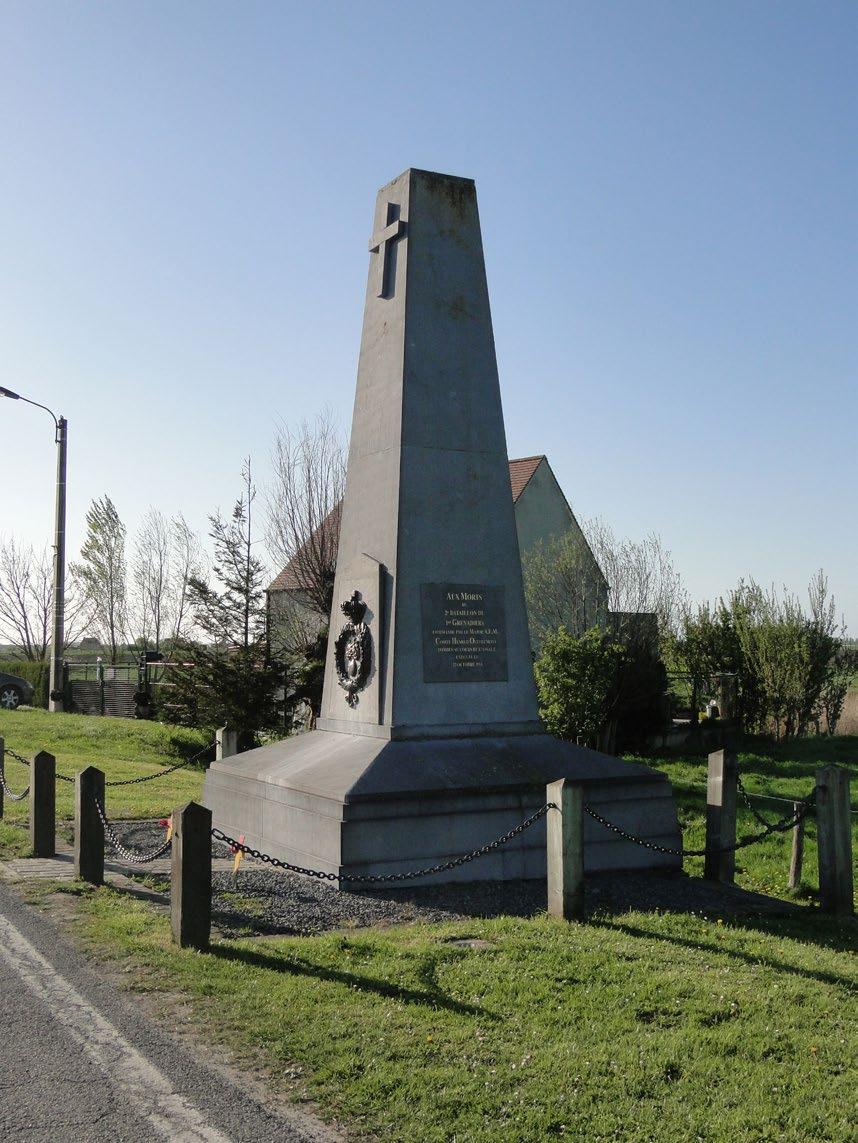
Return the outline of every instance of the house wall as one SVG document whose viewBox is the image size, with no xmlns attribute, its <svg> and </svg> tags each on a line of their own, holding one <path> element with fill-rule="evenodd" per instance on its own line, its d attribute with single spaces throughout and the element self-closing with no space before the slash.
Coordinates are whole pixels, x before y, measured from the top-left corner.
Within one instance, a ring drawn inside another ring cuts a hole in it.
<svg viewBox="0 0 858 1143">
<path fill-rule="evenodd" d="M 583 541 L 583 535 L 560 487 L 548 463 L 544 459 L 537 468 L 515 505 L 515 515 L 520 551 L 522 556 L 540 541 L 547 543 L 550 539 L 561 536 L 572 528 Z"/>
<path fill-rule="evenodd" d="M 522 558 L 539 543 L 547 544 L 551 541 L 571 532 L 578 543 L 587 569 L 587 625 L 604 625 L 607 621 L 608 588 L 602 572 L 591 552 L 581 529 L 547 461 L 543 459 L 527 484 L 515 505 L 515 516 L 520 550 Z"/>
<path fill-rule="evenodd" d="M 308 605 L 300 592 L 282 590 L 272 591 L 268 590 L 267 594 L 268 600 L 268 636 L 271 654 L 273 658 L 289 659 L 296 649 L 304 643 L 309 643 L 314 639 L 322 624 L 317 613 Z"/>
</svg>

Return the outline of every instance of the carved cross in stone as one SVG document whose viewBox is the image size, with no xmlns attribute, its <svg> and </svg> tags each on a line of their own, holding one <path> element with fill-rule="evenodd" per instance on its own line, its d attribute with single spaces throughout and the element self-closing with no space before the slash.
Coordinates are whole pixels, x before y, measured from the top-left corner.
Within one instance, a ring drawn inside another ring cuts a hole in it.
<svg viewBox="0 0 858 1143">
<path fill-rule="evenodd" d="M 398 204 L 389 203 L 387 209 L 387 226 L 369 240 L 369 251 L 378 253 L 376 264 L 376 297 L 392 296 L 394 283 L 390 280 L 391 276 L 391 257 L 395 249 L 393 243 L 405 234 L 405 223 L 399 216 L 400 208 Z"/>
</svg>

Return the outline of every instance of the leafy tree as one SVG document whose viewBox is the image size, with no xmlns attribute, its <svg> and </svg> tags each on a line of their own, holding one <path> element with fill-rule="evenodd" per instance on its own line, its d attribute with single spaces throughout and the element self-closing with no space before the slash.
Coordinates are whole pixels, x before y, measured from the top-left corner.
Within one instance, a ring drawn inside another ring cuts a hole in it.
<svg viewBox="0 0 858 1143">
<path fill-rule="evenodd" d="M 278 722 L 278 704 L 274 695 L 282 680 L 282 669 L 266 659 L 264 589 L 267 574 L 260 560 L 253 555 L 252 508 L 255 496 L 249 458 L 241 471 L 244 488 L 227 521 L 218 512 L 209 518 L 214 554 L 212 573 L 215 584 L 197 577 L 189 578 L 188 597 L 194 620 L 203 639 L 178 641 L 177 652 L 178 664 L 171 670 L 170 713 L 181 721 L 211 729 L 226 723 L 237 728 L 242 749 L 254 744 L 262 731 L 274 729 Z"/>
<path fill-rule="evenodd" d="M 111 663 L 116 663 L 118 650 L 127 629 L 127 574 L 125 554 L 126 529 L 109 497 L 105 495 L 101 500 L 93 500 L 86 516 L 87 533 L 81 552 L 81 562 L 72 565 L 71 572 L 79 578 L 86 597 L 92 608 L 92 624 L 98 637 L 109 650 Z"/>
</svg>

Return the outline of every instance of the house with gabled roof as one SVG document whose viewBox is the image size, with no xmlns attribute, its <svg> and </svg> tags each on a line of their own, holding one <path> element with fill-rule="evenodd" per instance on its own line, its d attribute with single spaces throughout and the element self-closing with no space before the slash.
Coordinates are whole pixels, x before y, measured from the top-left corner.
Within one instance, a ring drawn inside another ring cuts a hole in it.
<svg viewBox="0 0 858 1143">
<path fill-rule="evenodd" d="M 584 571 L 587 581 L 585 595 L 592 603 L 592 615 L 588 616 L 588 623 L 594 623 L 607 614 L 608 583 L 544 454 L 509 460 L 510 481 L 520 553 L 523 557 L 541 544 L 545 545 L 571 532 L 580 546 Z M 302 578 L 302 567 L 307 565 L 296 555 L 282 570 L 267 588 L 270 641 L 273 649 L 284 643 L 284 626 L 295 623 L 296 613 L 299 618 L 306 593 Z M 337 504 L 320 526 L 325 531 L 327 543 L 338 536 L 341 504 Z"/>
</svg>

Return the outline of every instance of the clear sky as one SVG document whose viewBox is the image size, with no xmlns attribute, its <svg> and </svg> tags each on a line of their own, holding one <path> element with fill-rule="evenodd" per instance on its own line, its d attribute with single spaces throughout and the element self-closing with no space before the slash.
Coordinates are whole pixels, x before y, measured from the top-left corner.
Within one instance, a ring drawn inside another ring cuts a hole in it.
<svg viewBox="0 0 858 1143">
<path fill-rule="evenodd" d="M 238 495 L 241 458 L 250 453 L 263 483 L 275 418 L 296 423 L 327 405 L 349 429 L 375 190 L 410 165 L 476 178 L 510 454 L 546 453 L 578 516 L 601 516 L 623 537 L 659 532 L 694 598 L 715 597 L 746 575 L 803 591 L 813 571 L 822 566 L 853 633 L 858 626 L 856 319 L 858 312 L 858 4 L 827 2 L 474 2 L 56 2 L 0 0 L 0 381 L 69 417 L 69 547 L 78 551 L 88 501 L 107 492 L 132 532 L 150 503 L 205 530 L 207 513 Z M 1 531 L 41 544 L 52 539 L 54 457 L 50 421 L 38 410 L 0 399 Z"/>
</svg>

